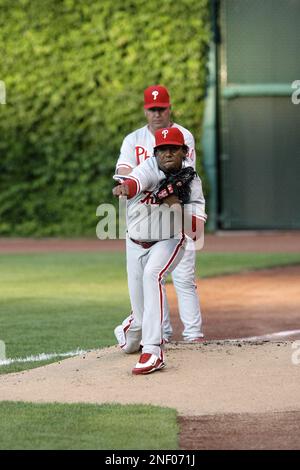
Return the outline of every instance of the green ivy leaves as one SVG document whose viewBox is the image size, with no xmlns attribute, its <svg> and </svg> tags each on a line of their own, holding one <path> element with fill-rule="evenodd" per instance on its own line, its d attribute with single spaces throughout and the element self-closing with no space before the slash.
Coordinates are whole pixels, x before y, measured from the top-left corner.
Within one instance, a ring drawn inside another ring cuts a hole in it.
<svg viewBox="0 0 300 470">
<path fill-rule="evenodd" d="M 6 82 L 8 104 L 0 106 L 0 235 L 38 236 L 94 234 L 97 223 L 96 208 L 101 202 L 111 202 L 112 176 L 123 138 L 128 133 L 144 124 L 143 105 L 143 90 L 151 84 L 160 83 L 168 87 L 172 98 L 173 118 L 195 134 L 199 158 L 203 100 L 205 89 L 207 48 L 210 38 L 208 0 L 186 0 L 179 2 L 152 0 L 114 0 L 93 1 L 55 0 L 21 0 L 17 2 L 0 0 L 0 79 Z"/>
</svg>

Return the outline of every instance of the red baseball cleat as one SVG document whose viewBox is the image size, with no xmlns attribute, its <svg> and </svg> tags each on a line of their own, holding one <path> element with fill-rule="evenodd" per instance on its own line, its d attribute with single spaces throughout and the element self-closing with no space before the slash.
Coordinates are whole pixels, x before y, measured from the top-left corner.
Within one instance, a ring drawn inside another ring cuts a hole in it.
<svg viewBox="0 0 300 470">
<path fill-rule="evenodd" d="M 161 369 L 165 367 L 165 363 L 157 356 L 153 354 L 147 353 L 143 353 L 135 367 L 133 368 L 132 373 L 136 375 L 141 374 L 148 374 Z"/>
</svg>

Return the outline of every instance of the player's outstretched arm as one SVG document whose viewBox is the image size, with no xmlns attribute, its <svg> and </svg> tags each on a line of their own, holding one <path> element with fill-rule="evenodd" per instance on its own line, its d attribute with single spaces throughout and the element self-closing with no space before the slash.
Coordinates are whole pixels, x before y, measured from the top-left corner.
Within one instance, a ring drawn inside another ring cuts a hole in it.
<svg viewBox="0 0 300 470">
<path fill-rule="evenodd" d="M 117 174 L 122 176 L 126 176 L 130 174 L 132 172 L 132 168 L 126 167 L 121 167 L 117 169 Z"/>
</svg>

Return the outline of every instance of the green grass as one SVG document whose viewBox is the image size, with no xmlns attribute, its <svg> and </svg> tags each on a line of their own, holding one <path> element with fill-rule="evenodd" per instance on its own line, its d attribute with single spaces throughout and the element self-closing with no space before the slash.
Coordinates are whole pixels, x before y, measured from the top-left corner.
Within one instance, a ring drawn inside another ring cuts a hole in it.
<svg viewBox="0 0 300 470">
<path fill-rule="evenodd" d="M 125 259 L 124 255 L 96 254 L 52 254 L 8 255 L 0 257 L 0 339 L 6 343 L 6 357 L 24 357 L 28 355 L 36 355 L 43 352 L 49 353 L 53 352 L 61 353 L 79 348 L 92 349 L 111 345 L 115 343 L 113 332 L 114 327 L 130 310 L 125 271 Z M 29 367 L 36 367 L 42 363 L 29 363 L 0 367 L 0 373 L 22 370 Z"/>
<path fill-rule="evenodd" d="M 14 402 L 0 402 L 0 450 L 35 449 L 35 450 L 58 449 L 62 450 L 89 449 L 97 450 L 148 449 L 154 450 L 171 449 L 178 449 L 178 426 L 176 422 L 176 410 L 144 405 L 135 405 L 123 406 L 115 404 L 96 405 L 84 404 L 37 404 Z"/>
<path fill-rule="evenodd" d="M 125 257 L 124 253 L 48 253 L 44 254 L 17 254 L 0 256 L 0 339 L 6 343 L 6 356 L 12 358 L 48 353 L 61 353 L 78 349 L 93 349 L 115 344 L 113 329 L 128 313 L 130 309 L 127 287 Z M 266 254 L 240 253 L 215 254 L 200 252 L 197 256 L 197 275 L 203 277 L 287 264 L 300 263 L 300 254 L 271 253 Z M 46 362 L 32 363 L 6 365 L 0 367 L 0 373 L 14 372 L 38 366 Z"/>
</svg>

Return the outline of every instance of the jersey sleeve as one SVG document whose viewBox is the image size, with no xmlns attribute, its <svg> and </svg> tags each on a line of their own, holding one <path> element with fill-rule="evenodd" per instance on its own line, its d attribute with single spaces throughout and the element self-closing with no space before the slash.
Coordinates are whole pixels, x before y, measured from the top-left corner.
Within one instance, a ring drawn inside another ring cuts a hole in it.
<svg viewBox="0 0 300 470">
<path fill-rule="evenodd" d="M 137 184 L 137 193 L 145 191 L 153 191 L 157 186 L 160 180 L 160 173 L 157 167 L 156 161 L 155 161 L 154 157 L 148 159 L 133 169 L 133 171 L 126 178 L 133 179 Z"/>
<path fill-rule="evenodd" d="M 137 180 L 139 189 L 138 192 L 147 191 L 153 191 L 159 183 L 159 172 L 153 158 L 149 158 L 139 165 L 132 170 L 128 177 Z"/>
<path fill-rule="evenodd" d="M 186 161 L 186 166 L 192 166 L 195 170 L 196 166 L 196 158 L 195 141 L 193 136 L 191 132 L 188 132 L 185 137 L 185 142 L 186 144 L 189 148 L 189 150 Z"/>
<path fill-rule="evenodd" d="M 205 211 L 205 199 L 203 193 L 201 180 L 198 175 L 192 182 L 190 202 L 185 205 L 185 209 L 189 215 L 200 219 L 205 222 L 207 219 L 207 215 Z"/>
<path fill-rule="evenodd" d="M 132 138 L 132 135 L 127 135 L 124 139 L 121 146 L 120 153 L 116 166 L 116 174 L 118 170 L 120 167 L 126 168 L 131 170 L 136 167 L 135 148 L 135 144 Z"/>
</svg>

